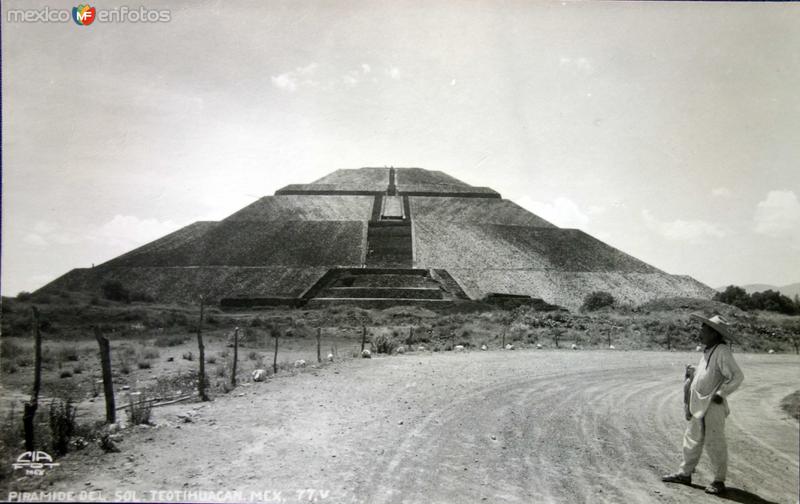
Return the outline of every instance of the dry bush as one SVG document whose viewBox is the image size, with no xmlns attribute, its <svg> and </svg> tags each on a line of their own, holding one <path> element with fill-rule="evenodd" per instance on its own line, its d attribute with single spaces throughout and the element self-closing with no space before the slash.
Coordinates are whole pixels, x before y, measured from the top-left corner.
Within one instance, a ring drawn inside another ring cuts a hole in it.
<svg viewBox="0 0 800 504">
<path fill-rule="evenodd" d="M 375 347 L 377 353 L 390 354 L 393 352 L 398 345 L 398 342 L 389 335 L 384 334 L 380 334 L 374 337 L 372 342 Z"/>
<path fill-rule="evenodd" d="M 62 347 L 58 352 L 57 357 L 60 362 L 73 361 L 79 361 L 79 356 L 77 348 L 71 345 Z"/>
<path fill-rule="evenodd" d="M 158 350 L 154 348 L 147 348 L 141 353 L 141 357 L 144 359 L 149 359 L 147 360 L 155 359 L 159 358 L 160 354 Z"/>
<path fill-rule="evenodd" d="M 167 334 L 165 335 L 161 335 L 155 339 L 154 346 L 163 347 L 170 347 L 177 346 L 181 345 L 187 341 L 189 335 L 183 334 Z"/>
<path fill-rule="evenodd" d="M 57 399 L 53 399 L 50 404 L 48 414 L 51 437 L 52 449 L 56 455 L 62 455 L 66 454 L 69 448 L 69 443 L 76 427 L 76 408 L 72 403 L 70 399 L 64 401 Z"/>
<path fill-rule="evenodd" d="M 151 421 L 152 403 L 144 395 L 140 399 L 136 400 L 132 398 L 130 399 L 130 403 L 126 410 L 129 422 L 132 425 L 150 425 Z"/>
</svg>

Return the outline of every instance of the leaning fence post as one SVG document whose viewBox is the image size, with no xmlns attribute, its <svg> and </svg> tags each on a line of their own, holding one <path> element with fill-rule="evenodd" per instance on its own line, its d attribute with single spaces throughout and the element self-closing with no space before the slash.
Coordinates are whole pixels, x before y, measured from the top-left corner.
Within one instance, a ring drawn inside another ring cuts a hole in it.
<svg viewBox="0 0 800 504">
<path fill-rule="evenodd" d="M 103 382 L 106 408 L 106 420 L 108 424 L 113 424 L 116 420 L 116 413 L 114 393 L 112 376 L 109 339 L 103 336 L 99 328 L 94 326 L 94 333 L 100 349 L 100 356 Z"/>
<path fill-rule="evenodd" d="M 279 330 L 276 326 L 273 330 L 273 336 L 275 340 L 274 345 L 273 369 L 273 373 L 277 375 L 278 369 L 277 364 L 278 350 Z"/>
<path fill-rule="evenodd" d="M 34 353 L 34 379 L 30 401 L 24 404 L 23 424 L 25 436 L 25 446 L 27 451 L 32 451 L 35 449 L 34 444 L 34 420 L 36 411 L 38 408 L 38 400 L 41 383 L 41 371 L 42 339 L 40 330 L 39 315 L 38 309 L 32 305 L 32 310 L 35 334 Z"/>
<path fill-rule="evenodd" d="M 202 401 L 208 401 L 209 399 L 206 393 L 206 384 L 205 365 L 204 346 L 202 336 L 202 328 L 204 313 L 204 297 L 200 295 L 200 311 L 199 320 L 197 328 L 197 337 L 199 353 L 199 366 L 198 389 L 198 394 Z"/>
<path fill-rule="evenodd" d="M 322 363 L 321 356 L 321 329 L 322 328 L 318 327 L 316 336 L 317 348 L 317 357 L 318 363 Z"/>
<path fill-rule="evenodd" d="M 239 329 L 237 326 L 234 331 L 234 346 L 232 367 L 231 378 L 231 386 L 236 388 L 237 359 L 238 361 L 238 341 Z"/>
</svg>

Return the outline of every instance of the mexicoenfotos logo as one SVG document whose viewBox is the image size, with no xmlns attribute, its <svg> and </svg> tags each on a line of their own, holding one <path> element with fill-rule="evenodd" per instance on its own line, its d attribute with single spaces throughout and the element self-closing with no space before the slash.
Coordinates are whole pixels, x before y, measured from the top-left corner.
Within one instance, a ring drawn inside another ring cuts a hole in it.
<svg viewBox="0 0 800 504">
<path fill-rule="evenodd" d="M 96 9 L 92 7 L 88 5 L 80 5 L 72 9 L 72 17 L 76 24 L 80 25 L 85 26 L 92 24 L 96 18 Z"/>
<path fill-rule="evenodd" d="M 143 6 L 135 7 L 95 8 L 88 4 L 81 4 L 71 10 L 65 9 L 53 9 L 47 6 L 40 9 L 8 9 L 6 19 L 10 23 L 68 23 L 71 18 L 78 26 L 87 26 L 95 22 L 102 23 L 165 23 L 171 21 L 171 11 L 167 9 L 149 9 Z"/>
</svg>

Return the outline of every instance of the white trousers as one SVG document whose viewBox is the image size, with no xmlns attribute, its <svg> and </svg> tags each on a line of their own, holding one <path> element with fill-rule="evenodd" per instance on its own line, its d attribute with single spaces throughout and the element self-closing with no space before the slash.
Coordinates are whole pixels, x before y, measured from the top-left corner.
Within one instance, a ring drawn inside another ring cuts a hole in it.
<svg viewBox="0 0 800 504">
<path fill-rule="evenodd" d="M 704 446 L 709 457 L 714 478 L 714 481 L 725 481 L 727 472 L 727 445 L 724 431 L 726 414 L 726 407 L 722 404 L 718 404 L 711 402 L 704 417 L 691 419 L 684 434 L 683 445 L 683 462 L 680 468 L 682 474 L 689 475 L 693 473 L 700 459 Z"/>
</svg>

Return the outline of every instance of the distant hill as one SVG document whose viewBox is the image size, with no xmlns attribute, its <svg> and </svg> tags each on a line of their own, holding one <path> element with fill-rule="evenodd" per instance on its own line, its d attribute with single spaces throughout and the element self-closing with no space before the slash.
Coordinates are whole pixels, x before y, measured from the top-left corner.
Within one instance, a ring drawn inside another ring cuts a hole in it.
<svg viewBox="0 0 800 504">
<path fill-rule="evenodd" d="M 793 299 L 795 295 L 800 295 L 800 282 L 779 287 L 774 285 L 764 284 L 749 284 L 740 286 L 749 294 L 756 292 L 762 292 L 768 290 L 777 291 Z M 724 291 L 727 286 L 724 286 L 714 289 L 718 291 Z"/>
</svg>

